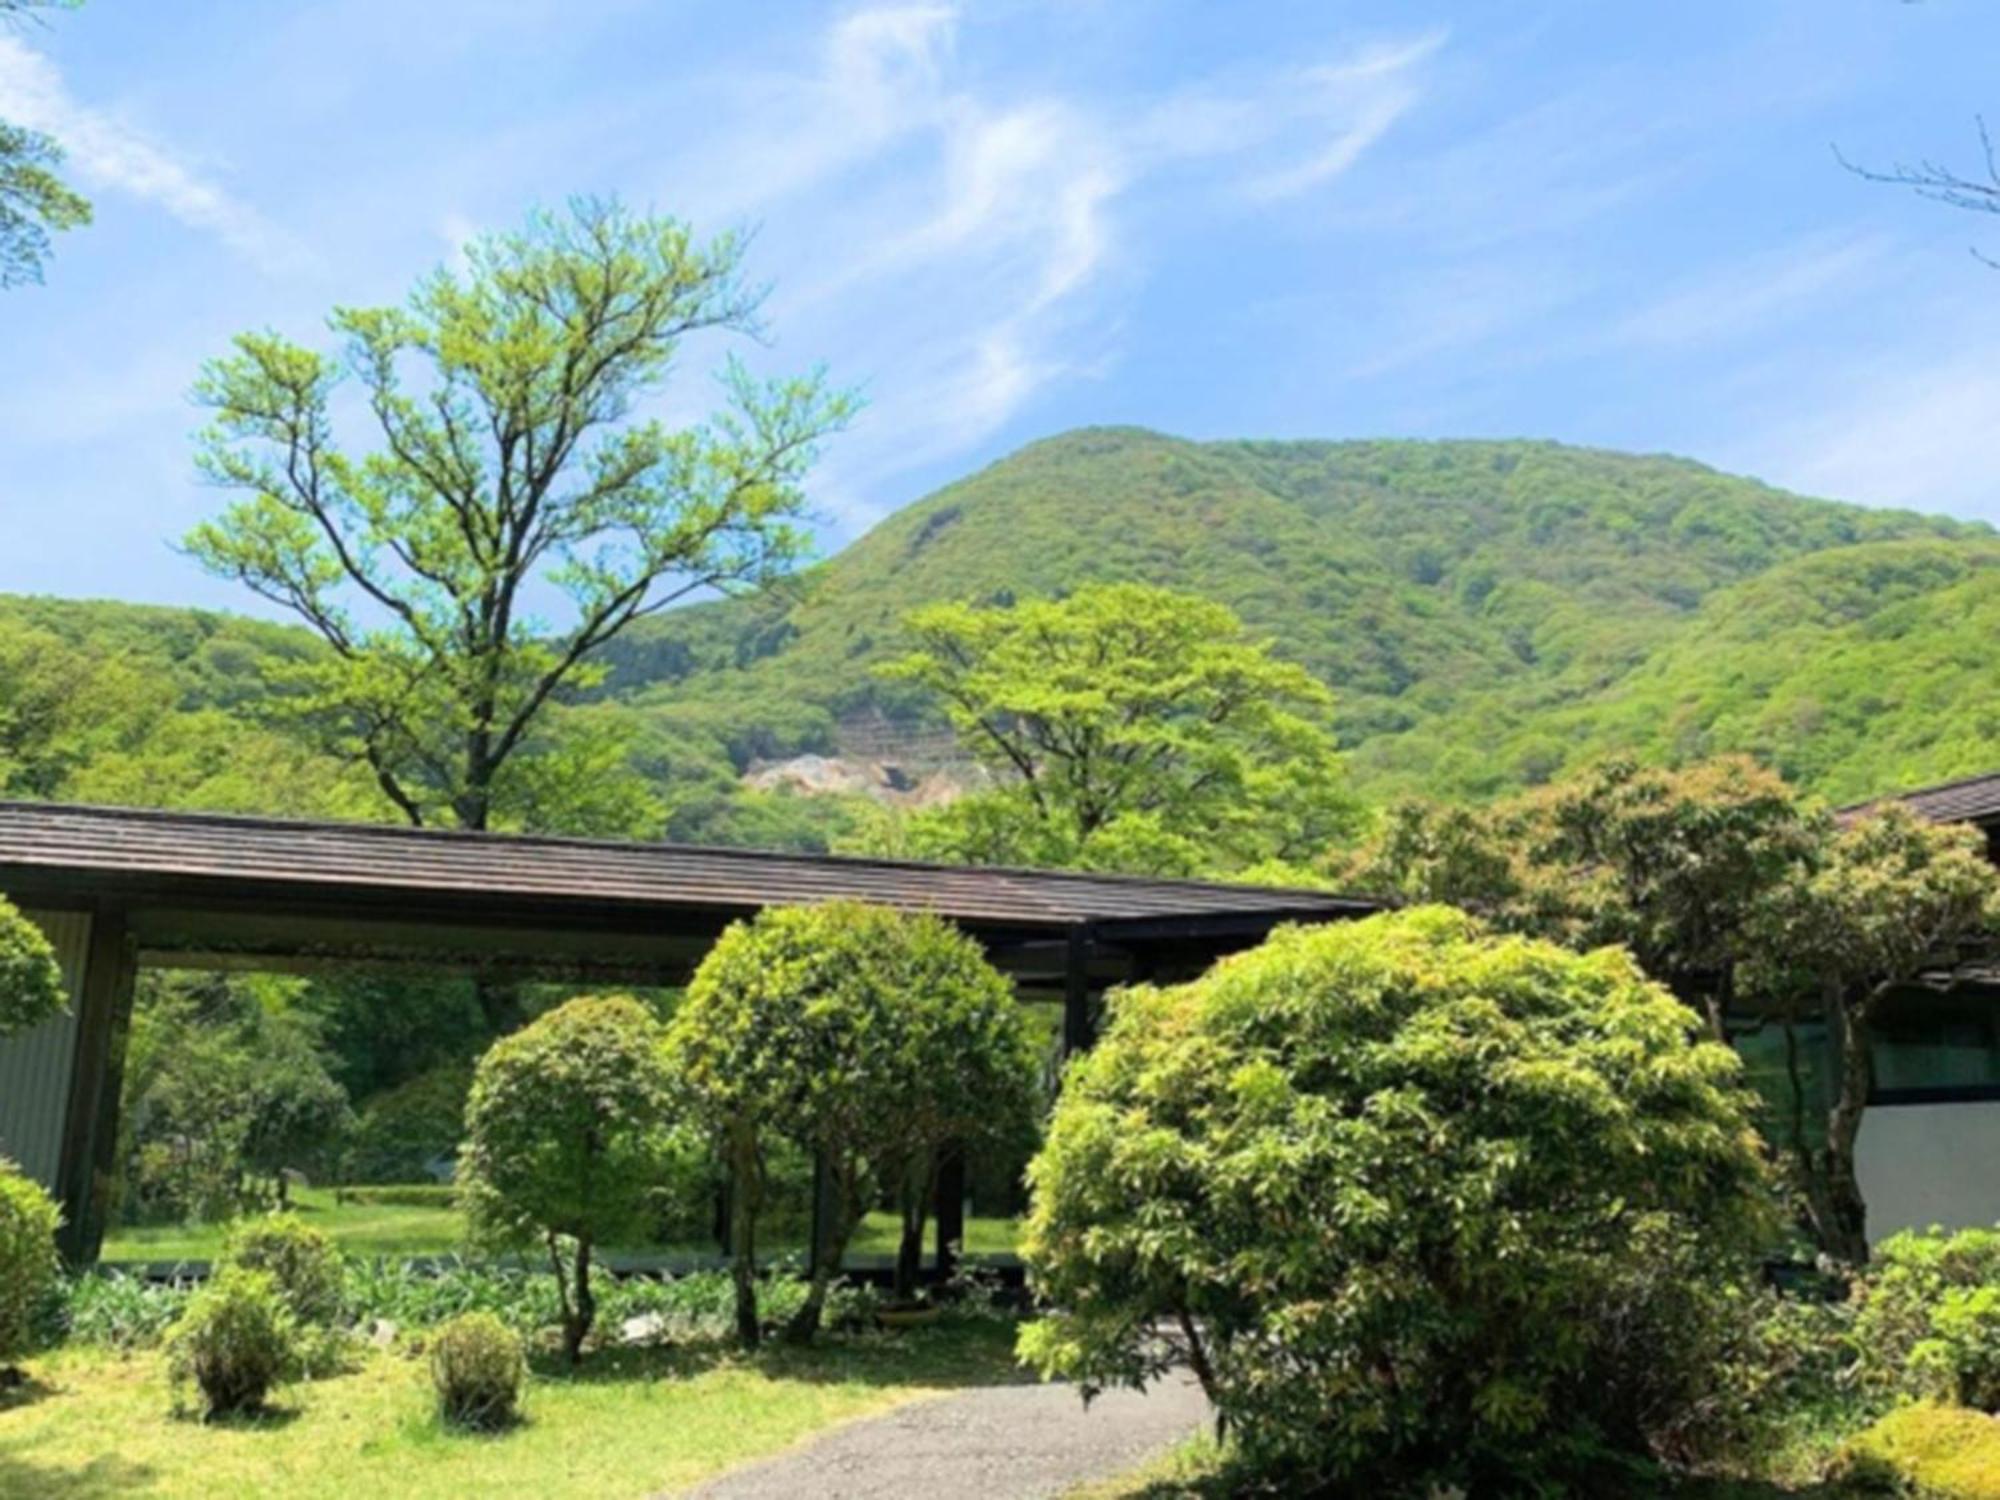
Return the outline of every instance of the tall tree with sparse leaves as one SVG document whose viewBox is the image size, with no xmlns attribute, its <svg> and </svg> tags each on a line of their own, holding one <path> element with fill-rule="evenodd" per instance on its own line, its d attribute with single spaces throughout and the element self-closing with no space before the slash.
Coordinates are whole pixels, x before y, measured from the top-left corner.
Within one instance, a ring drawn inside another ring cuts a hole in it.
<svg viewBox="0 0 2000 1500">
<path fill-rule="evenodd" d="M 523 230 L 473 241 L 460 268 L 438 268 L 402 307 L 338 308 L 329 321 L 343 348 L 329 356 L 271 332 L 247 333 L 202 372 L 195 397 L 214 414 L 200 441 L 200 472 L 241 497 L 186 539 L 193 557 L 302 617 L 332 649 L 304 669 L 304 704 L 367 762 L 382 792 L 413 823 L 482 829 L 507 816 L 522 753 L 535 747 L 552 707 L 599 676 L 591 654 L 636 621 L 697 593 L 755 588 L 787 570 L 805 550 L 803 481 L 821 439 L 842 425 L 855 405 L 818 375 L 757 382 L 732 358 L 722 371 L 728 404 L 707 422 L 677 429 L 634 410 L 666 380 L 689 337 L 706 332 L 757 334 L 759 294 L 742 280 L 743 240 L 729 233 L 703 242 L 683 223 L 579 199 L 564 213 L 537 213 Z M 344 380 L 357 386 L 380 440 L 363 454 L 337 437 Z"/>
</svg>

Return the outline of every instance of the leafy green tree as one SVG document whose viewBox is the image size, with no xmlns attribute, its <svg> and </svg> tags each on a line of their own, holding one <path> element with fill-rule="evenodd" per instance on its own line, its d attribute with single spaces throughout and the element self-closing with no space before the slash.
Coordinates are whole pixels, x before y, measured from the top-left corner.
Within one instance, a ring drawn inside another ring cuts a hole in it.
<svg viewBox="0 0 2000 1500">
<path fill-rule="evenodd" d="M 1299 1492 L 1333 1479 L 1361 1494 L 1447 1483 L 1477 1494 L 1527 1492 L 1591 1448 L 1646 1438 L 1620 1429 L 1621 1382 L 1648 1378 L 1597 1357 L 1613 1330 L 1657 1318 L 1645 1300 L 1678 1279 L 1649 1276 L 1654 1257 L 1667 1254 L 1720 1295 L 1768 1225 L 1763 1162 L 1732 1053 L 1700 1039 L 1697 1020 L 1615 948 L 1579 955 L 1541 941 L 1488 936 L 1472 917 L 1436 906 L 1346 924 L 1286 929 L 1185 987 L 1121 991 L 1102 1043 L 1072 1065 L 1031 1178 L 1034 1198 L 1022 1254 L 1046 1314 L 1021 1334 L 1022 1355 L 1042 1372 L 1094 1387 L 1140 1384 L 1183 1362 L 1199 1376 L 1240 1450 Z"/>
<path fill-rule="evenodd" d="M 662 383 L 691 334 L 756 331 L 758 298 L 741 280 L 742 241 L 729 235 L 702 243 L 679 221 L 631 215 L 614 204 L 576 201 L 566 214 L 537 214 L 521 232 L 476 239 L 461 272 L 442 267 L 420 283 L 404 308 L 338 308 L 330 322 L 344 349 L 330 357 L 269 332 L 239 335 L 234 353 L 205 365 L 195 396 L 215 414 L 198 453 L 203 475 L 244 497 L 187 537 L 188 551 L 206 567 L 297 613 L 331 649 L 299 667 L 305 706 L 366 760 L 382 792 L 411 821 L 481 829 L 550 802 L 549 787 L 509 788 L 520 758 L 548 745 L 551 706 L 602 676 L 591 656 L 633 623 L 695 593 L 756 587 L 785 570 L 805 548 L 800 485 L 820 439 L 843 423 L 854 405 L 815 376 L 759 384 L 733 361 L 723 375 L 732 404 L 709 422 L 675 431 L 632 410 Z M 355 454 L 335 438 L 341 380 L 357 382 L 381 438 L 374 452 Z M 566 607 L 567 624 L 551 628 L 534 613 L 552 601 Z M 601 781 L 604 767 L 591 754 L 576 774 Z"/>
<path fill-rule="evenodd" d="M 459 1176 L 472 1234 L 487 1244 L 519 1247 L 541 1242 L 558 1285 L 566 1358 L 574 1366 L 596 1317 L 596 1301 L 590 1278 L 595 1249 L 646 1233 L 670 1168 L 671 1080 L 662 1058 L 660 1025 L 637 999 L 617 996 L 574 999 L 493 1045 L 478 1065 L 466 1110 L 466 1139 Z"/>
<path fill-rule="evenodd" d="M 1327 721 L 1332 695 L 1304 669 L 1278 659 L 1223 605 L 1137 583 L 1082 587 L 1067 599 L 987 608 L 947 603 L 916 610 L 906 620 L 918 650 L 883 668 L 887 676 L 935 694 L 963 743 L 1000 783 L 994 791 L 973 794 L 913 823 L 910 836 L 927 852 L 973 861 L 1183 872 L 1252 863 L 1322 846 L 1350 829 L 1355 818 Z"/>
<path fill-rule="evenodd" d="M 65 158 L 61 146 L 47 135 L 0 120 L 0 287 L 41 281 L 51 235 L 90 223 L 91 205 L 64 182 L 58 172 Z M 0 26 L 30 11 L 74 4 L 78 0 L 0 0 Z"/>
<path fill-rule="evenodd" d="M 939 919 L 848 903 L 772 909 L 730 927 L 700 967 L 669 1030 L 673 1067 L 716 1140 L 729 1174 L 738 1335 L 748 1345 L 760 1339 L 755 1280 L 755 1238 L 768 1158 L 775 1144 L 785 1140 L 818 1161 L 824 1184 L 808 1297 L 788 1326 L 787 1337 L 801 1342 L 814 1336 L 846 1246 L 875 1186 L 895 1187 L 906 1204 L 934 1181 L 936 1152 L 954 1133 L 992 1123 L 973 1120 L 975 1110 L 1008 1108 L 1025 1072 L 1027 1050 L 1016 1019 L 1009 1025 L 1007 988 L 969 940 Z M 904 1225 L 921 1237 L 921 1209 L 910 1209 Z"/>
<path fill-rule="evenodd" d="M 1865 1202 L 1856 1171 L 1855 1148 L 1872 1084 L 1872 1026 L 1886 1000 L 1928 970 L 1949 969 L 1965 942 L 2000 927 L 2000 876 L 1986 858 L 1983 836 L 1965 825 L 1933 825 L 1901 806 L 1889 805 L 1824 838 L 1805 869 L 1774 891 L 1761 916 L 1759 953 L 1752 979 L 1766 1003 L 1779 1007 L 1788 1021 L 1815 1009 L 1824 1020 L 1837 1058 L 1820 1142 L 1795 1123 L 1789 1145 L 1816 1240 L 1824 1250 L 1855 1266 L 1869 1257 Z M 1803 1090 L 1796 1070 L 1792 1071 L 1796 1123 Z"/>
<path fill-rule="evenodd" d="M 24 1030 L 67 1009 L 68 995 L 56 954 L 43 931 L 4 897 L 0 895 L 0 1037 Z"/>
</svg>

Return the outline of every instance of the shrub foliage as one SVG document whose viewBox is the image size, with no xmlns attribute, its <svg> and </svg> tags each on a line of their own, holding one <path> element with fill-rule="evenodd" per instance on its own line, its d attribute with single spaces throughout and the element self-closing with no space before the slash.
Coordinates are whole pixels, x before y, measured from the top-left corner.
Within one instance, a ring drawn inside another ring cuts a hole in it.
<svg viewBox="0 0 2000 1500">
<path fill-rule="evenodd" d="M 62 1220 L 59 1210 L 47 1193 L 6 1158 L 0 1156 L 0 1366 L 28 1352 L 33 1343 L 41 1311 L 57 1290 L 60 1268 L 55 1236 Z"/>
<path fill-rule="evenodd" d="M 0 896 L 0 1037 L 23 1030 L 66 1009 L 67 994 L 55 952 L 41 929 L 10 902 Z"/>
<path fill-rule="evenodd" d="M 475 1311 L 456 1316 L 437 1330 L 431 1344 L 431 1372 L 442 1418 L 453 1425 L 489 1431 L 512 1424 L 516 1416 L 521 1388 L 527 1371 L 522 1338 L 491 1312 Z"/>
<path fill-rule="evenodd" d="M 590 1276 L 594 1247 L 643 1236 L 672 1163 L 671 1098 L 659 1024 L 639 1001 L 623 996 L 574 999 L 493 1046 L 479 1063 L 468 1104 L 460 1180 L 474 1237 L 499 1247 L 542 1243 L 559 1286 L 566 1355 L 575 1364 L 595 1319 L 596 1299 Z"/>
<path fill-rule="evenodd" d="M 298 1323 L 322 1328 L 332 1326 L 340 1316 L 343 1299 L 343 1264 L 337 1248 L 324 1232 L 287 1212 L 243 1220 L 232 1231 L 225 1246 L 221 1265 L 269 1274 Z"/>
<path fill-rule="evenodd" d="M 297 1324 L 278 1281 L 268 1273 L 236 1267 L 224 1269 L 189 1299 L 184 1313 L 167 1335 L 170 1367 L 177 1383 L 191 1381 L 200 1393 L 204 1412 L 209 1418 L 258 1411 L 269 1393 L 293 1368 L 297 1354 Z"/>
<path fill-rule="evenodd" d="M 1687 1318 L 1684 1304 L 1709 1284 L 1718 1297 L 1767 1221 L 1764 1169 L 1731 1052 L 1696 1040 L 1697 1020 L 1617 949 L 1578 955 L 1539 940 L 1490 937 L 1461 912 L 1426 908 L 1335 927 L 1285 930 L 1185 987 L 1124 992 L 1102 1045 L 1072 1067 L 1032 1179 L 1035 1199 L 1023 1252 L 1047 1314 L 1023 1332 L 1022 1354 L 1043 1373 L 1097 1386 L 1140 1383 L 1185 1357 L 1247 1455 L 1270 1470 L 1350 1481 L 1418 1476 L 1487 1492 L 1608 1447 L 1626 1451 L 1681 1414 L 1661 1359 L 1698 1369 L 1676 1334 L 1727 1320 Z M 1610 1338 L 1645 1358 L 1606 1358 Z M 1644 1392 L 1621 1383 L 1621 1370 L 1648 1379 Z"/>
</svg>

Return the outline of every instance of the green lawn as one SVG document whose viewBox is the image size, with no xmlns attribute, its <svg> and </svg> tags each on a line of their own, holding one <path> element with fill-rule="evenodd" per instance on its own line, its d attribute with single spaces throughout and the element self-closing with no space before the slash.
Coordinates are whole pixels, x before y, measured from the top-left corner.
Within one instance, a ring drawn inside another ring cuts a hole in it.
<svg viewBox="0 0 2000 1500">
<path fill-rule="evenodd" d="M 331 1188 L 304 1188 L 293 1193 L 294 1207 L 302 1217 L 324 1229 L 345 1254 L 399 1257 L 450 1254 L 463 1246 L 463 1218 L 456 1209 L 441 1205 L 338 1203 Z M 221 1224 L 113 1227 L 101 1251 L 104 1262 L 147 1262 L 206 1261 L 215 1258 L 227 1229 Z M 974 1217 L 967 1222 L 966 1251 L 971 1256 L 1005 1255 L 1014 1252 L 1016 1220 Z M 850 1244 L 851 1257 L 894 1257 L 900 1230 L 894 1214 L 870 1214 Z M 635 1248 L 611 1257 L 618 1261 L 664 1260 L 700 1262 L 714 1259 L 719 1252 L 710 1243 Z M 770 1236 L 764 1248 L 770 1254 L 804 1250 L 803 1230 L 789 1236 Z"/>
<path fill-rule="evenodd" d="M 0 1395 L 0 1495 L 56 1500 L 96 1500 L 100 1497 L 286 1497 L 290 1500 L 428 1500 L 479 1494 L 520 1494 L 545 1499 L 633 1496 L 678 1491 L 724 1470 L 789 1446 L 817 1430 L 943 1389 L 1019 1378 L 1011 1357 L 1012 1326 L 997 1321 L 837 1340 L 810 1351 L 773 1348 L 750 1359 L 713 1347 L 599 1353 L 576 1375 L 539 1372 L 528 1389 L 523 1425 L 495 1437 L 468 1436 L 439 1425 L 422 1359 L 373 1353 L 356 1373 L 285 1389 L 264 1419 L 211 1426 L 170 1414 L 170 1393 L 158 1354 L 121 1357 L 74 1349 L 29 1363 L 30 1385 Z"/>
</svg>

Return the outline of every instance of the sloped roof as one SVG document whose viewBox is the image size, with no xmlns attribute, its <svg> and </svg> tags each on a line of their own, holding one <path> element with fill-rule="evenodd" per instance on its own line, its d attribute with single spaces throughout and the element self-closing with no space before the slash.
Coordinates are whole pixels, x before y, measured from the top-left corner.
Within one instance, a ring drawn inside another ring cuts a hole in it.
<svg viewBox="0 0 2000 1500">
<path fill-rule="evenodd" d="M 460 904 L 481 901 L 719 913 L 752 911 L 764 906 L 852 899 L 988 926 L 1060 928 L 1100 922 L 1276 916 L 1331 917 L 1370 911 L 1377 903 L 1315 891 L 1195 881 L 988 868 L 677 845 L 504 835 L 87 806 L 0 802 L 0 892 L 23 879 L 43 885 L 53 878 L 161 898 L 213 889 L 444 899 Z"/>
<path fill-rule="evenodd" d="M 1881 798 L 1841 810 L 1844 815 L 1854 815 L 1889 801 L 1900 801 L 1922 816 L 1938 822 L 1965 822 L 1983 826 L 2000 825 L 2000 772 L 1990 772 L 1979 775 Z"/>
</svg>

